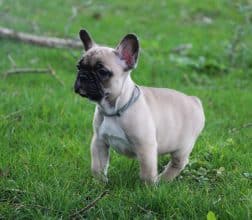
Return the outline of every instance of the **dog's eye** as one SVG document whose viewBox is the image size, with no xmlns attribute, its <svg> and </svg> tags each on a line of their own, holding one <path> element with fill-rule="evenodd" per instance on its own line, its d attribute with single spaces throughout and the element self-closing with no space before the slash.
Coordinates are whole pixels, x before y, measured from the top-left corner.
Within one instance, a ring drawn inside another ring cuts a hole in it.
<svg viewBox="0 0 252 220">
<path fill-rule="evenodd" d="M 95 66 L 96 69 L 101 69 L 105 66 L 103 66 L 102 63 L 98 62 Z"/>
<path fill-rule="evenodd" d="M 101 68 L 103 69 L 99 69 L 97 72 L 100 74 L 98 75 L 105 76 L 109 74 L 109 71 L 105 69 Z"/>
<path fill-rule="evenodd" d="M 104 68 L 100 68 L 102 69 L 98 69 L 97 72 L 102 79 L 105 80 L 107 79 L 112 75 L 111 72 Z"/>
</svg>

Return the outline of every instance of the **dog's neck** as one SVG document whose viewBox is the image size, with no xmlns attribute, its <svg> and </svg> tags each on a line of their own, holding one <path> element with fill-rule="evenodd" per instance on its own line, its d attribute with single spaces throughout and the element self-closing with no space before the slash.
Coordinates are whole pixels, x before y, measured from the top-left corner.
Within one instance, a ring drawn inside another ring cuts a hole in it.
<svg viewBox="0 0 252 220">
<path fill-rule="evenodd" d="M 111 113 L 116 111 L 126 104 L 130 99 L 134 91 L 135 85 L 135 84 L 131 78 L 130 73 L 131 72 L 129 72 L 124 80 L 120 94 L 113 100 L 111 100 L 104 98 L 99 104 L 106 113 L 111 114 Z"/>
</svg>

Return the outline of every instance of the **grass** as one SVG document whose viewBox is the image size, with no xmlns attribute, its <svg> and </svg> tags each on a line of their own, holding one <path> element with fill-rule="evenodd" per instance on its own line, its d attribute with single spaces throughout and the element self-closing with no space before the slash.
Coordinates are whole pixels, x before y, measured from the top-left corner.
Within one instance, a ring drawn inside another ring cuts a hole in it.
<svg viewBox="0 0 252 220">
<path fill-rule="evenodd" d="M 191 0 L 171 1 L 150 1 L 144 4 L 140 0 L 132 1 L 59 1 L 5 0 L 0 2 L 0 25 L 22 31 L 31 32 L 36 34 L 63 37 L 76 37 L 80 28 L 84 27 L 88 29 L 98 43 L 115 46 L 126 32 L 135 32 L 140 38 L 142 49 L 138 68 L 131 74 L 135 81 L 142 85 L 173 88 L 189 94 L 199 96 L 203 102 L 206 115 L 206 126 L 193 151 L 190 164 L 173 183 L 161 183 L 158 187 L 142 185 L 138 176 L 139 169 L 137 161 L 130 160 L 113 152 L 109 172 L 109 183 L 104 185 L 93 180 L 90 170 L 90 155 L 89 146 L 92 133 L 92 120 L 94 105 L 74 94 L 72 89 L 76 73 L 76 64 L 81 52 L 77 50 L 43 48 L 2 39 L 0 39 L 0 73 L 12 67 L 8 55 L 14 59 L 18 67 L 27 67 L 42 68 L 51 65 L 66 86 L 62 86 L 50 75 L 23 74 L 0 79 L 0 219 L 68 219 L 69 215 L 89 204 L 101 193 L 108 189 L 109 193 L 94 206 L 79 217 L 93 219 L 206 219 L 209 211 L 213 212 L 218 219 L 251 219 L 252 211 L 252 133 L 251 129 L 252 111 L 252 52 L 251 29 L 252 13 L 250 1 L 209 0 L 197 2 Z M 174 54 L 169 51 L 182 44 L 191 44 L 192 48 L 185 54 Z M 159 168 L 165 165 L 170 158 L 166 156 L 159 159 Z M 70 19 L 73 7 L 77 8 L 77 16 Z"/>
</svg>

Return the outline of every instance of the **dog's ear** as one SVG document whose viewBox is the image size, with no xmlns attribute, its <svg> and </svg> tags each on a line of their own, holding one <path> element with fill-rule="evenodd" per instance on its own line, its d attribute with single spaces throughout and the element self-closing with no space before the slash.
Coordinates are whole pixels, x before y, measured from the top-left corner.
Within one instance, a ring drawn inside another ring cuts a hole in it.
<svg viewBox="0 0 252 220">
<path fill-rule="evenodd" d="M 127 71 L 136 67 L 138 58 L 139 50 L 139 42 L 137 36 L 134 34 L 127 34 L 121 41 L 117 47 L 116 48 L 117 56 L 118 54 L 119 58 L 123 61 L 123 67 L 125 71 Z"/>
<path fill-rule="evenodd" d="M 80 38 L 83 44 L 86 51 L 87 51 L 95 45 L 95 44 L 90 35 L 86 30 L 82 29 L 81 29 L 79 33 Z"/>
</svg>

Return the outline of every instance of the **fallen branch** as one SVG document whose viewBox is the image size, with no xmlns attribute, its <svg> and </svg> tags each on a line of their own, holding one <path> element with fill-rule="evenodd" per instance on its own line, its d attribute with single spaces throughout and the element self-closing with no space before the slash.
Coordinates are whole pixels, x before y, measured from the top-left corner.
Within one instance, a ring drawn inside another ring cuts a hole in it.
<svg viewBox="0 0 252 220">
<path fill-rule="evenodd" d="M 63 48 L 74 48 L 78 49 L 79 48 L 83 48 L 83 44 L 79 41 L 72 39 L 68 39 L 52 37 L 39 36 L 25 33 L 23 32 L 18 32 L 14 30 L 6 28 L 0 27 L 0 38 L 6 38 L 15 40 L 31 44 L 48 47 Z"/>
<path fill-rule="evenodd" d="M 103 192 L 89 204 L 85 207 L 70 215 L 69 218 L 72 219 L 79 215 L 84 213 L 96 205 L 96 203 L 100 200 L 107 194 L 108 194 L 108 191 L 107 190 Z"/>
<path fill-rule="evenodd" d="M 56 74 L 54 69 L 49 65 L 48 68 L 15 68 L 8 70 L 4 73 L 4 77 L 11 76 L 9 75 L 21 74 L 34 73 L 36 74 L 47 73 L 51 75 L 63 86 L 64 86 L 63 80 L 62 82 Z"/>
</svg>

